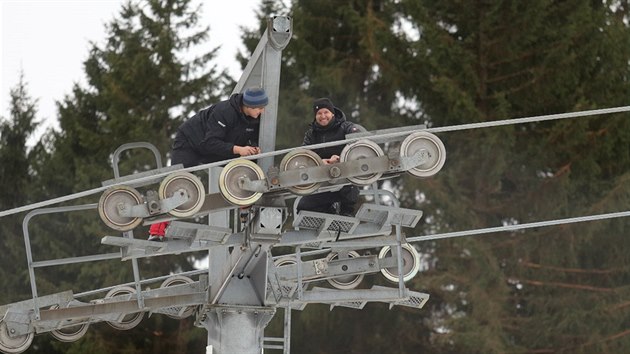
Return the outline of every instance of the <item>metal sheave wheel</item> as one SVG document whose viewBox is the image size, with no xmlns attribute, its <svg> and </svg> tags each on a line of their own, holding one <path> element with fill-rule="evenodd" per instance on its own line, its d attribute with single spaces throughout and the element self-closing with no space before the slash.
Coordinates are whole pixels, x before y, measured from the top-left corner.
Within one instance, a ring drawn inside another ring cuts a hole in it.
<svg viewBox="0 0 630 354">
<path fill-rule="evenodd" d="M 280 166 L 280 171 L 282 172 L 305 168 L 321 166 L 323 162 L 319 156 L 314 152 L 310 150 L 302 148 L 298 148 L 285 155 L 281 161 Z M 311 183 L 309 184 L 298 185 L 287 188 L 293 193 L 299 195 L 307 195 L 313 193 L 320 187 L 321 183 Z"/>
<path fill-rule="evenodd" d="M 352 161 L 376 157 L 383 156 L 383 151 L 379 145 L 370 140 L 364 139 L 345 146 L 340 155 L 340 162 Z M 359 176 L 347 178 L 349 181 L 357 185 L 369 185 L 376 181 L 382 176 L 382 172 Z"/>
<path fill-rule="evenodd" d="M 415 248 L 409 244 L 402 244 L 402 252 L 401 256 L 403 260 L 403 281 L 406 282 L 413 278 L 418 273 L 420 266 L 420 258 L 419 254 Z M 398 283 L 398 267 L 394 266 L 395 267 L 385 268 L 381 269 L 381 273 L 385 276 L 386 279 L 394 283 Z M 392 256 L 391 246 L 386 246 L 381 249 L 378 258 L 381 259 Z"/>
<path fill-rule="evenodd" d="M 327 279 L 328 283 L 335 288 L 343 290 L 353 289 L 357 287 L 361 282 L 364 278 L 364 274 L 360 274 L 356 275 L 341 276 L 333 278 Z M 327 256 L 327 261 L 338 259 L 338 252 L 333 252 Z M 347 253 L 349 258 L 356 258 L 361 256 L 355 251 L 351 251 Z"/>
<path fill-rule="evenodd" d="M 86 334 L 89 327 L 89 323 L 84 323 L 75 325 L 54 330 L 49 333 L 56 339 L 62 342 L 72 342 L 76 341 L 81 338 Z M 54 305 L 49 308 L 51 309 L 55 309 L 59 308 L 59 305 Z"/>
<path fill-rule="evenodd" d="M 98 204 L 98 211 L 101 218 L 106 225 L 114 230 L 123 231 L 128 231 L 133 229 L 142 223 L 142 218 L 138 217 L 127 217 L 119 215 L 119 206 L 124 204 L 127 208 L 144 203 L 140 193 L 133 188 L 125 186 L 117 186 L 106 190 L 101 197 Z"/>
<path fill-rule="evenodd" d="M 221 172 L 219 179 L 219 189 L 223 197 L 229 202 L 235 205 L 242 206 L 248 206 L 253 204 L 261 198 L 262 192 L 249 191 L 241 188 L 239 181 L 245 177 L 252 181 L 265 179 L 264 173 L 260 167 L 255 163 L 249 160 L 243 159 L 239 159 L 231 162 L 226 165 Z"/>
<path fill-rule="evenodd" d="M 143 319 L 144 313 L 140 312 L 136 312 L 134 313 L 127 314 L 119 321 L 106 321 L 110 326 L 118 330 L 129 330 L 137 326 Z M 134 288 L 127 286 L 120 286 L 110 290 L 104 298 L 111 298 L 117 296 L 130 294 L 134 294 L 137 292 Z"/>
<path fill-rule="evenodd" d="M 434 175 L 441 170 L 445 162 L 446 156 L 446 150 L 441 140 L 433 134 L 424 131 L 420 131 L 407 136 L 402 142 L 400 150 L 402 156 L 412 156 L 418 151 L 422 149 L 426 150 L 429 157 L 428 161 L 407 171 L 411 174 L 417 177 L 429 177 Z"/>
<path fill-rule="evenodd" d="M 196 214 L 201 208 L 205 199 L 205 188 L 199 178 L 191 173 L 187 172 L 175 172 L 175 173 L 168 175 L 160 184 L 158 195 L 160 199 L 165 199 L 173 196 L 173 195 L 181 190 L 185 190 L 189 198 L 185 203 L 168 212 L 171 215 L 178 217 L 190 217 Z"/>
<path fill-rule="evenodd" d="M 167 314 L 167 316 L 176 319 L 182 319 L 186 318 L 190 316 L 194 313 L 195 307 L 193 306 L 189 306 L 185 307 L 169 307 L 169 311 L 178 315 L 171 314 Z M 161 284 L 160 288 L 168 288 L 166 287 L 195 283 L 192 279 L 188 277 L 180 275 L 178 275 L 168 278 Z"/>
<path fill-rule="evenodd" d="M 8 327 L 4 321 L 0 320 L 0 350 L 4 353 L 21 353 L 25 351 L 31 344 L 33 340 L 34 336 L 33 332 L 15 337 L 11 337 L 9 331 Z"/>
<path fill-rule="evenodd" d="M 295 256 L 291 255 L 287 256 L 284 256 L 279 258 L 275 260 L 274 261 L 275 266 L 278 267 L 282 266 L 287 265 L 297 264 L 297 260 L 296 260 Z"/>
</svg>

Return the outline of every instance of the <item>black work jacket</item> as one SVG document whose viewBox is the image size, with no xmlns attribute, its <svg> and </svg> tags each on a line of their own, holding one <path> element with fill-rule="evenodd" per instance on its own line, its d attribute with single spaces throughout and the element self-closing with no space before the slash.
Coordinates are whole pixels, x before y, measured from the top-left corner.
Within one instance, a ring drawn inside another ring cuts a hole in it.
<svg viewBox="0 0 630 354">
<path fill-rule="evenodd" d="M 207 158 L 206 163 L 221 161 L 238 157 L 232 150 L 234 146 L 258 146 L 260 118 L 254 118 L 244 115 L 241 110 L 243 94 L 234 94 L 228 100 L 222 101 L 200 111 L 181 125 L 178 129 L 186 138 L 193 150 Z"/>
</svg>

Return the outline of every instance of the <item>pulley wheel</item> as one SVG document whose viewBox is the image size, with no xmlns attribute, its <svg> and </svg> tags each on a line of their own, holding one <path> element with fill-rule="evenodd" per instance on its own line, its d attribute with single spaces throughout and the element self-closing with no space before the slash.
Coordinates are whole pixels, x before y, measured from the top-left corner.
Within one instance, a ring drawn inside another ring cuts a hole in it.
<svg viewBox="0 0 630 354">
<path fill-rule="evenodd" d="M 302 148 L 297 148 L 283 157 L 280 164 L 280 170 L 281 172 L 320 166 L 323 165 L 322 159 L 314 152 L 310 150 Z M 320 187 L 321 183 L 311 183 L 309 184 L 298 185 L 287 188 L 293 193 L 299 195 L 307 195 L 313 193 Z"/>
<path fill-rule="evenodd" d="M 121 216 L 119 213 L 119 206 L 124 205 L 126 209 L 143 203 L 142 195 L 136 189 L 126 186 L 117 186 L 106 190 L 101 197 L 98 204 L 98 211 L 101 218 L 106 225 L 115 230 L 122 231 L 128 231 L 133 229 L 142 223 L 142 218 L 138 217 L 131 217 Z"/>
<path fill-rule="evenodd" d="M 242 206 L 248 206 L 253 204 L 261 198 L 262 193 L 242 189 L 240 182 L 242 179 L 247 178 L 251 181 L 261 180 L 264 179 L 264 173 L 258 165 L 252 161 L 244 159 L 239 159 L 231 162 L 226 165 L 221 172 L 219 179 L 219 189 L 223 197 L 229 202 L 235 205 Z"/>
<path fill-rule="evenodd" d="M 106 321 L 110 326 L 118 330 L 129 330 L 135 327 L 142 321 L 144 313 L 140 312 L 133 313 L 127 314 L 119 321 Z M 105 297 L 106 299 L 122 295 L 133 294 L 137 293 L 135 289 L 129 286 L 120 286 L 114 288 L 109 291 Z"/>
<path fill-rule="evenodd" d="M 420 266 L 420 258 L 419 254 L 415 248 L 409 244 L 402 244 L 402 252 L 401 256 L 403 261 L 402 271 L 403 273 L 403 281 L 406 282 L 413 278 L 418 273 Z M 386 279 L 397 284 L 399 275 L 397 266 L 381 269 L 381 273 L 385 276 Z M 380 252 L 378 258 L 381 259 L 392 256 L 391 246 L 384 246 Z"/>
<path fill-rule="evenodd" d="M 168 278 L 161 284 L 160 288 L 166 288 L 171 286 L 175 286 L 195 283 L 192 279 L 188 277 L 180 275 L 177 275 L 172 277 Z M 189 306 L 184 308 L 182 307 L 171 307 L 168 309 L 177 314 L 178 315 L 171 314 L 167 314 L 167 316 L 176 319 L 182 319 L 186 318 L 190 316 L 194 313 L 194 306 Z"/>
<path fill-rule="evenodd" d="M 71 326 L 53 330 L 50 333 L 54 338 L 62 342 L 72 342 L 76 341 L 82 337 L 86 334 L 89 327 L 89 323 L 84 323 Z M 49 308 L 52 309 L 58 309 L 60 305 L 54 305 Z"/>
<path fill-rule="evenodd" d="M 284 256 L 279 258 L 275 260 L 274 261 L 275 266 L 278 267 L 286 265 L 290 265 L 297 264 L 297 262 L 295 256 L 290 255 L 288 256 Z"/>
<path fill-rule="evenodd" d="M 356 288 L 364 278 L 364 274 L 359 274 L 357 275 L 339 276 L 331 279 L 327 279 L 328 283 L 335 288 L 343 290 L 347 290 Z M 334 260 L 339 258 L 337 252 L 331 252 L 327 257 L 328 261 Z M 356 251 L 349 251 L 348 254 L 348 258 L 356 258 L 360 256 Z"/>
<path fill-rule="evenodd" d="M 4 321 L 0 320 L 0 350 L 4 353 L 21 353 L 26 350 L 30 346 L 33 341 L 33 337 L 35 337 L 35 333 L 31 332 L 30 333 L 15 337 L 11 337 L 9 333 L 9 329 Z"/>
<path fill-rule="evenodd" d="M 364 139 L 345 146 L 340 155 L 340 162 L 352 161 L 383 156 L 383 151 L 379 145 L 370 140 Z M 365 175 L 352 177 L 347 178 L 349 181 L 357 185 L 369 185 L 376 181 L 382 176 L 382 172 Z"/>
<path fill-rule="evenodd" d="M 167 176 L 161 183 L 158 192 L 159 199 L 165 199 L 171 197 L 177 193 L 181 193 L 182 190 L 185 190 L 189 199 L 181 205 L 180 205 L 167 213 L 176 217 L 190 217 L 196 214 L 202 207 L 205 199 L 205 189 L 199 178 L 191 173 L 187 172 L 176 172 Z"/>
<path fill-rule="evenodd" d="M 412 134 L 406 137 L 401 144 L 400 152 L 402 156 L 411 156 L 420 150 L 425 150 L 428 154 L 429 160 L 407 171 L 411 174 L 417 177 L 429 177 L 434 175 L 441 170 L 445 162 L 446 156 L 446 150 L 443 143 L 438 137 L 431 133 L 423 131 L 420 131 Z"/>
<path fill-rule="evenodd" d="M 8 328 L 6 324 L 3 320 L 0 320 L 0 350 L 4 353 L 21 353 L 25 351 L 31 344 L 33 340 L 34 336 L 33 332 L 15 337 L 11 337 Z"/>
<path fill-rule="evenodd" d="M 284 255 L 274 260 L 274 264 L 276 267 L 280 267 L 289 265 L 293 265 L 297 264 L 297 259 L 295 255 Z M 282 292 L 286 294 L 290 294 L 293 290 L 298 289 L 296 285 L 295 289 L 292 288 L 287 286 L 283 286 Z M 302 287 L 302 289 L 307 289 L 308 285 L 309 284 L 303 282 Z M 309 279 L 303 278 L 303 280 L 307 280 Z"/>
</svg>

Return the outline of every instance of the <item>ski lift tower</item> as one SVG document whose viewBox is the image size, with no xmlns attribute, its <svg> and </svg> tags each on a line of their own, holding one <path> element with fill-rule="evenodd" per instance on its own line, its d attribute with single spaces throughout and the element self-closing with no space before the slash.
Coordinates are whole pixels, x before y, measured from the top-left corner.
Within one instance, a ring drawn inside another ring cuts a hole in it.
<svg viewBox="0 0 630 354">
<path fill-rule="evenodd" d="M 208 348 L 214 348 L 212 353 L 260 353 L 264 329 L 275 314 L 275 308 L 264 305 L 266 282 L 265 278 L 268 247 L 264 247 L 260 244 L 256 246 L 247 242 L 230 250 L 229 246 L 212 247 L 209 251 L 209 306 L 204 306 L 197 322 L 208 330 Z M 267 27 L 232 93 L 242 92 L 248 87 L 256 86 L 264 88 L 270 100 L 260 121 L 259 144 L 262 151 L 275 151 L 275 143 L 282 51 L 288 44 L 292 36 L 292 18 L 283 16 L 268 17 Z M 227 211 L 210 213 L 209 218 L 210 224 L 228 227 L 229 216 Z M 209 186 L 211 193 L 219 192 L 218 180 L 223 169 L 219 167 L 211 167 L 209 173 L 210 177 Z M 273 156 L 258 160 L 259 166 L 265 171 L 273 165 Z"/>
<path fill-rule="evenodd" d="M 250 86 L 262 86 L 268 93 L 270 101 L 261 120 L 260 145 L 264 152 L 259 155 L 184 169 L 181 165 L 162 167 L 159 151 L 152 144 L 139 142 L 121 145 L 113 154 L 114 179 L 102 182 L 102 187 L 16 209 L 20 211 L 30 210 L 23 220 L 24 239 L 32 293 L 32 299 L 0 306 L 0 352 L 21 353 L 29 347 L 35 334 L 49 333 L 58 340 L 68 342 L 79 340 L 92 323 L 105 322 L 119 330 L 128 330 L 139 324 L 145 313 L 156 313 L 179 319 L 196 316 L 195 325 L 208 331 L 207 354 L 258 354 L 266 349 L 290 352 L 291 311 L 316 303 L 362 309 L 367 302 L 383 302 L 393 306 L 423 307 L 429 296 L 406 288 L 404 283 L 418 274 L 420 262 L 417 250 L 404 239 L 402 228 L 414 228 L 422 217 L 422 211 L 401 208 L 393 193 L 377 188 L 377 181 L 404 173 L 423 178 L 436 174 L 445 164 L 445 148 L 441 141 L 421 125 L 352 134 L 346 140 L 275 152 L 275 143 L 281 56 L 292 35 L 291 17 L 277 16 L 268 19 L 267 27 L 234 91 L 239 92 Z M 39 214 L 95 212 L 105 224 L 123 236 L 102 236 L 100 243 L 114 247 L 115 252 L 50 260 L 35 260 L 31 246 L 30 221 Z M 132 266 L 134 278 L 132 282 L 76 294 L 71 290 L 41 296 L 38 292 L 34 269 L 54 266 L 107 260 L 119 259 Z M 360 192 L 366 200 L 354 216 L 347 216 L 290 210 L 286 201 L 316 192 L 336 190 L 349 183 L 366 187 Z M 141 278 L 139 258 L 208 251 L 209 268 L 147 279 Z M 149 149 L 155 156 L 156 169 L 120 177 L 118 162 L 123 152 L 130 149 Z M 165 243 L 134 238 L 133 229 L 142 224 L 146 225 L 170 220 Z M 326 166 L 312 149 L 343 144 L 340 163 Z M 284 336 L 279 338 L 264 337 L 264 330 L 279 308 L 284 309 Z M 369 289 L 357 288 L 366 275 L 381 273 L 397 287 L 375 286 Z M 87 197 L 100 194 L 99 203 L 42 208 L 49 205 Z M 208 191 L 193 172 L 209 170 Z M 185 220 L 208 215 L 208 225 Z M 274 166 L 274 156 L 282 156 L 280 166 Z M 283 254 L 273 255 L 274 249 L 283 250 Z M 285 226 L 291 215 L 292 225 Z M 158 192 L 151 189 L 158 182 Z"/>
</svg>

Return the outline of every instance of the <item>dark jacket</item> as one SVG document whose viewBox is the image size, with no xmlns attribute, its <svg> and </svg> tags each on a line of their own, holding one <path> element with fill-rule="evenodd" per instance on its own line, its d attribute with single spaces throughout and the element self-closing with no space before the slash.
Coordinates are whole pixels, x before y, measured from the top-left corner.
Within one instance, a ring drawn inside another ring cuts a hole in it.
<svg viewBox="0 0 630 354">
<path fill-rule="evenodd" d="M 365 131 L 365 129 L 359 125 L 346 120 L 345 113 L 335 106 L 334 111 L 334 117 L 327 126 L 323 127 L 318 124 L 315 119 L 313 121 L 304 136 L 303 145 L 309 145 L 335 141 L 345 140 L 347 134 Z M 333 146 L 314 150 L 320 157 L 325 159 L 329 158 L 333 155 L 340 155 L 345 145 L 341 144 L 342 145 Z"/>
<path fill-rule="evenodd" d="M 198 154 L 203 156 L 204 163 L 220 161 L 239 157 L 233 153 L 233 146 L 258 146 L 259 127 L 260 119 L 246 116 L 241 112 L 242 94 L 234 94 L 228 100 L 222 101 L 202 110 L 184 122 L 178 129 L 178 136 L 184 136 L 189 146 Z"/>
</svg>

